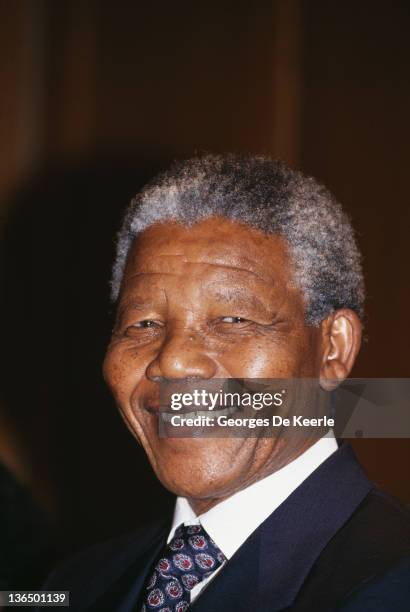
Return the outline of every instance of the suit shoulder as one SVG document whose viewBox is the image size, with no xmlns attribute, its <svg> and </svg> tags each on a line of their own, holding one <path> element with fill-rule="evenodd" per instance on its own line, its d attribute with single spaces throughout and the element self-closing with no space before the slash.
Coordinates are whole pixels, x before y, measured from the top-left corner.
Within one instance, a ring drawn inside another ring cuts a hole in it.
<svg viewBox="0 0 410 612">
<path fill-rule="evenodd" d="M 378 576 L 385 576 L 410 555 L 410 511 L 397 500 L 375 487 L 368 494 L 343 526 L 328 543 L 316 561 L 299 594 L 298 606 L 294 609 L 302 610 L 315 609 L 309 606 L 316 606 L 317 610 L 328 609 L 340 602 L 351 592 Z"/>
<path fill-rule="evenodd" d="M 376 488 L 371 490 L 339 533 L 340 546 L 349 547 L 355 552 L 365 557 L 371 555 L 387 561 L 398 559 L 410 553 L 410 510 L 396 499 Z"/>
</svg>

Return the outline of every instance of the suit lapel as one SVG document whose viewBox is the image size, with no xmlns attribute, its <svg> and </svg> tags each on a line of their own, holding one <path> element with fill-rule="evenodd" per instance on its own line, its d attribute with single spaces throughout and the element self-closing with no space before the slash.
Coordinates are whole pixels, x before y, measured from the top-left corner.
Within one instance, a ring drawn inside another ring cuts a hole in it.
<svg viewBox="0 0 410 612">
<path fill-rule="evenodd" d="M 194 603 L 192 607 L 195 612 L 223 612 L 230 609 L 240 612 L 255 609 L 259 612 L 279 610 L 291 605 L 316 560 L 329 541 L 348 519 L 370 490 L 372 486 L 357 462 L 349 445 L 343 445 L 294 491 L 292 495 L 253 533 Z"/>
<path fill-rule="evenodd" d="M 349 445 L 343 445 L 320 466 L 261 526 L 261 570 L 259 578 L 259 591 L 263 602 L 271 602 L 270 610 L 279 610 L 291 605 L 316 560 L 331 539 L 347 521 L 373 486 L 367 478 L 357 461 Z"/>
<path fill-rule="evenodd" d="M 225 612 L 232 609 L 238 612 L 247 612 L 258 609 L 255 591 L 260 571 L 259 563 L 261 558 L 260 553 L 260 532 L 256 530 L 214 579 L 207 586 L 196 601 L 191 605 L 193 612 Z"/>
</svg>

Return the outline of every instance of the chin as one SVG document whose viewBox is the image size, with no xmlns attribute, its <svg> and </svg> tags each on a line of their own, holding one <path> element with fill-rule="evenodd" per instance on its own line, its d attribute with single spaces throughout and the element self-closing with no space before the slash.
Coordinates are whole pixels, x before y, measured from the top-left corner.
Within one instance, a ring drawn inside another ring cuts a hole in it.
<svg viewBox="0 0 410 612">
<path fill-rule="evenodd" d="M 176 495 L 189 498 L 203 499 L 223 497 L 232 486 L 232 482 L 236 480 L 236 474 L 232 474 L 232 470 L 221 469 L 221 463 L 214 465 L 210 462 L 199 459 L 195 460 L 191 457 L 184 461 L 174 460 L 170 462 L 158 462 L 154 468 L 157 476 L 165 488 Z"/>
<path fill-rule="evenodd" d="M 189 483 L 170 480 L 161 480 L 164 487 L 172 493 L 178 496 L 190 499 L 213 499 L 219 496 L 217 491 L 214 486 L 210 486 L 210 482 L 203 482 Z"/>
</svg>

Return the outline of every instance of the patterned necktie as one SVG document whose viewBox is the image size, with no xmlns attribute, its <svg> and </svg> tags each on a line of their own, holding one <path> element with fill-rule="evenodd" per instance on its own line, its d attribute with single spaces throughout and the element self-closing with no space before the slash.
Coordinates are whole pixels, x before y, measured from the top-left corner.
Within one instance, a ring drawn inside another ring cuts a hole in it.
<svg viewBox="0 0 410 612">
<path fill-rule="evenodd" d="M 184 612 L 189 609 L 190 592 L 196 585 L 209 576 L 226 561 L 226 558 L 209 536 L 201 525 L 186 526 L 181 525 L 175 532 L 174 536 L 162 552 L 153 572 L 145 584 L 142 607 L 141 612 L 150 612 L 154 610 L 160 612 Z"/>
</svg>

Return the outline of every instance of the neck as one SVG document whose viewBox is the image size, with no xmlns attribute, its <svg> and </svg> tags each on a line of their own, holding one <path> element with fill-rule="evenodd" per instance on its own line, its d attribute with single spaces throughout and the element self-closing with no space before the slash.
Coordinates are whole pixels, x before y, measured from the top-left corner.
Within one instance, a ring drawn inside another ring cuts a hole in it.
<svg viewBox="0 0 410 612">
<path fill-rule="evenodd" d="M 187 498 L 190 506 L 198 517 L 230 497 L 236 493 L 244 489 L 268 476 L 289 464 L 311 447 L 320 438 L 316 438 L 306 440 L 296 449 L 291 452 L 283 453 L 278 453 L 273 460 L 264 465 L 262 469 L 259 470 L 249 477 L 243 479 L 236 487 L 232 487 L 228 493 L 202 498 Z"/>
</svg>

